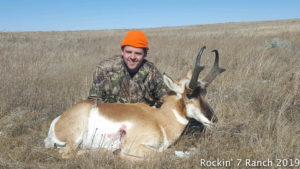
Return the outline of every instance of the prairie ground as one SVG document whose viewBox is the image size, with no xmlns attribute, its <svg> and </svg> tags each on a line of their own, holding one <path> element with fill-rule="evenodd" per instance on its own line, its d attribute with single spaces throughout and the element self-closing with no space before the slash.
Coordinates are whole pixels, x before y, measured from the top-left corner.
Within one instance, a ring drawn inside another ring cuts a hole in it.
<svg viewBox="0 0 300 169">
<path fill-rule="evenodd" d="M 207 67 L 200 75 L 200 79 L 208 73 L 213 61 L 212 49 L 218 49 L 220 54 L 220 65 L 227 70 L 217 77 L 208 88 L 207 98 L 217 115 L 219 120 L 216 126 L 199 135 L 191 135 L 182 137 L 178 142 L 159 157 L 143 162 L 132 163 L 110 155 L 92 153 L 77 159 L 64 160 L 60 158 L 57 149 L 44 149 L 43 140 L 47 135 L 51 121 L 69 107 L 79 101 L 87 98 L 92 81 L 92 76 L 96 65 L 103 59 L 120 53 L 120 44 L 127 30 L 76 31 L 68 32 L 18 32 L 12 33 L 0 32 L 0 153 L 0 168 L 148 168 L 211 168 L 213 161 L 229 162 L 228 168 L 246 168 L 246 160 L 251 160 L 250 164 L 259 166 L 257 161 L 270 160 L 269 168 L 283 167 L 297 168 L 300 164 L 300 33 L 300 19 L 288 20 L 241 23 L 230 23 L 148 29 L 142 30 L 148 35 L 150 50 L 147 59 L 155 63 L 159 70 L 176 79 L 185 75 L 188 69 L 192 68 L 195 57 L 202 46 L 206 44 L 207 48 L 202 57 L 202 63 Z M 188 158 L 181 159 L 174 157 L 174 150 L 188 150 L 194 148 L 193 154 Z M 225 168 L 225 165 L 217 167 Z"/>
</svg>

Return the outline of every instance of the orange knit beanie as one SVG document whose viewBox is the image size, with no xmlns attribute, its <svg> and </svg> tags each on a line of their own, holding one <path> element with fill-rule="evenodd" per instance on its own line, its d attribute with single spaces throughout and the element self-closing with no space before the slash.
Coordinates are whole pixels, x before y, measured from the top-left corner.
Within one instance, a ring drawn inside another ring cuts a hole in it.
<svg viewBox="0 0 300 169">
<path fill-rule="evenodd" d="M 144 32 L 137 30 L 133 30 L 129 32 L 128 32 L 124 38 L 124 39 L 121 45 L 121 49 L 124 46 L 131 46 L 141 48 L 147 48 L 145 49 L 149 50 L 148 41 L 146 36 Z"/>
</svg>

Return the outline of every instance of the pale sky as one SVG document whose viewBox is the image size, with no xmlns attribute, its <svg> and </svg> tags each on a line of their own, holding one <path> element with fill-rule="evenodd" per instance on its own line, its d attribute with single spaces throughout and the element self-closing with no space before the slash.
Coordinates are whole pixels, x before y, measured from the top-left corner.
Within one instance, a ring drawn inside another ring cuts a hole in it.
<svg viewBox="0 0 300 169">
<path fill-rule="evenodd" d="M 47 0 L 0 0 L 0 32 L 33 31 L 54 31 L 77 30 L 127 29 L 149 28 L 171 26 L 179 26 L 203 24 L 231 22 L 241 22 L 258 21 L 300 18 L 300 0 L 222 0 L 151 0 L 144 1 L 140 0 Z"/>
</svg>

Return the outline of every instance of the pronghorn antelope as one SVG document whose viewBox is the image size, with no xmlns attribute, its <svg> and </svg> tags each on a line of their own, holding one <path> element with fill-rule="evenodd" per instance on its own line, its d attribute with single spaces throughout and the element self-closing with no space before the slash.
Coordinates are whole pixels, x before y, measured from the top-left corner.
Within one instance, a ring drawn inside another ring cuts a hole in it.
<svg viewBox="0 0 300 169">
<path fill-rule="evenodd" d="M 188 118 L 193 118 L 201 123 L 205 126 L 209 126 L 213 125 L 212 119 L 215 114 L 205 99 L 206 91 L 207 86 L 221 73 L 226 70 L 219 67 L 218 63 L 219 58 L 217 49 L 212 51 L 215 53 L 215 60 L 214 65 L 208 75 L 203 80 L 198 81 L 199 73 L 205 68 L 200 65 L 200 59 L 205 46 L 200 51 L 197 57 L 195 67 L 193 71 L 189 71 L 187 75 L 178 81 L 174 81 L 164 74 L 163 80 L 170 90 L 169 94 L 163 98 L 163 105 L 159 108 L 154 108 L 142 103 L 117 103 L 97 104 L 93 101 L 83 101 L 76 104 L 52 121 L 47 137 L 44 141 L 46 147 L 61 147 L 60 152 L 63 158 L 73 157 L 72 152 L 78 148 L 89 150 L 96 150 L 102 149 L 115 152 L 122 157 L 135 158 L 144 157 L 166 149 L 178 139 L 188 123 Z"/>
</svg>

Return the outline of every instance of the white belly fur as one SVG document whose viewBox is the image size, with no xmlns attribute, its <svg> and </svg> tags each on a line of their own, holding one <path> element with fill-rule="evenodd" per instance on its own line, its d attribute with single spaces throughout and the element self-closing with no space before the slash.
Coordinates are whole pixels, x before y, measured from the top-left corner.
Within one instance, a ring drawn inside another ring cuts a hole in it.
<svg viewBox="0 0 300 169">
<path fill-rule="evenodd" d="M 123 121 L 125 122 L 114 122 L 107 119 L 102 116 L 99 112 L 99 111 L 98 107 L 93 107 L 90 112 L 90 114 L 88 122 L 88 129 L 87 131 L 83 133 L 82 140 L 81 148 L 86 149 L 91 149 L 102 148 L 113 151 L 120 148 L 121 144 L 121 140 L 124 130 L 125 134 L 131 126 L 132 124 L 129 122 Z"/>
</svg>

